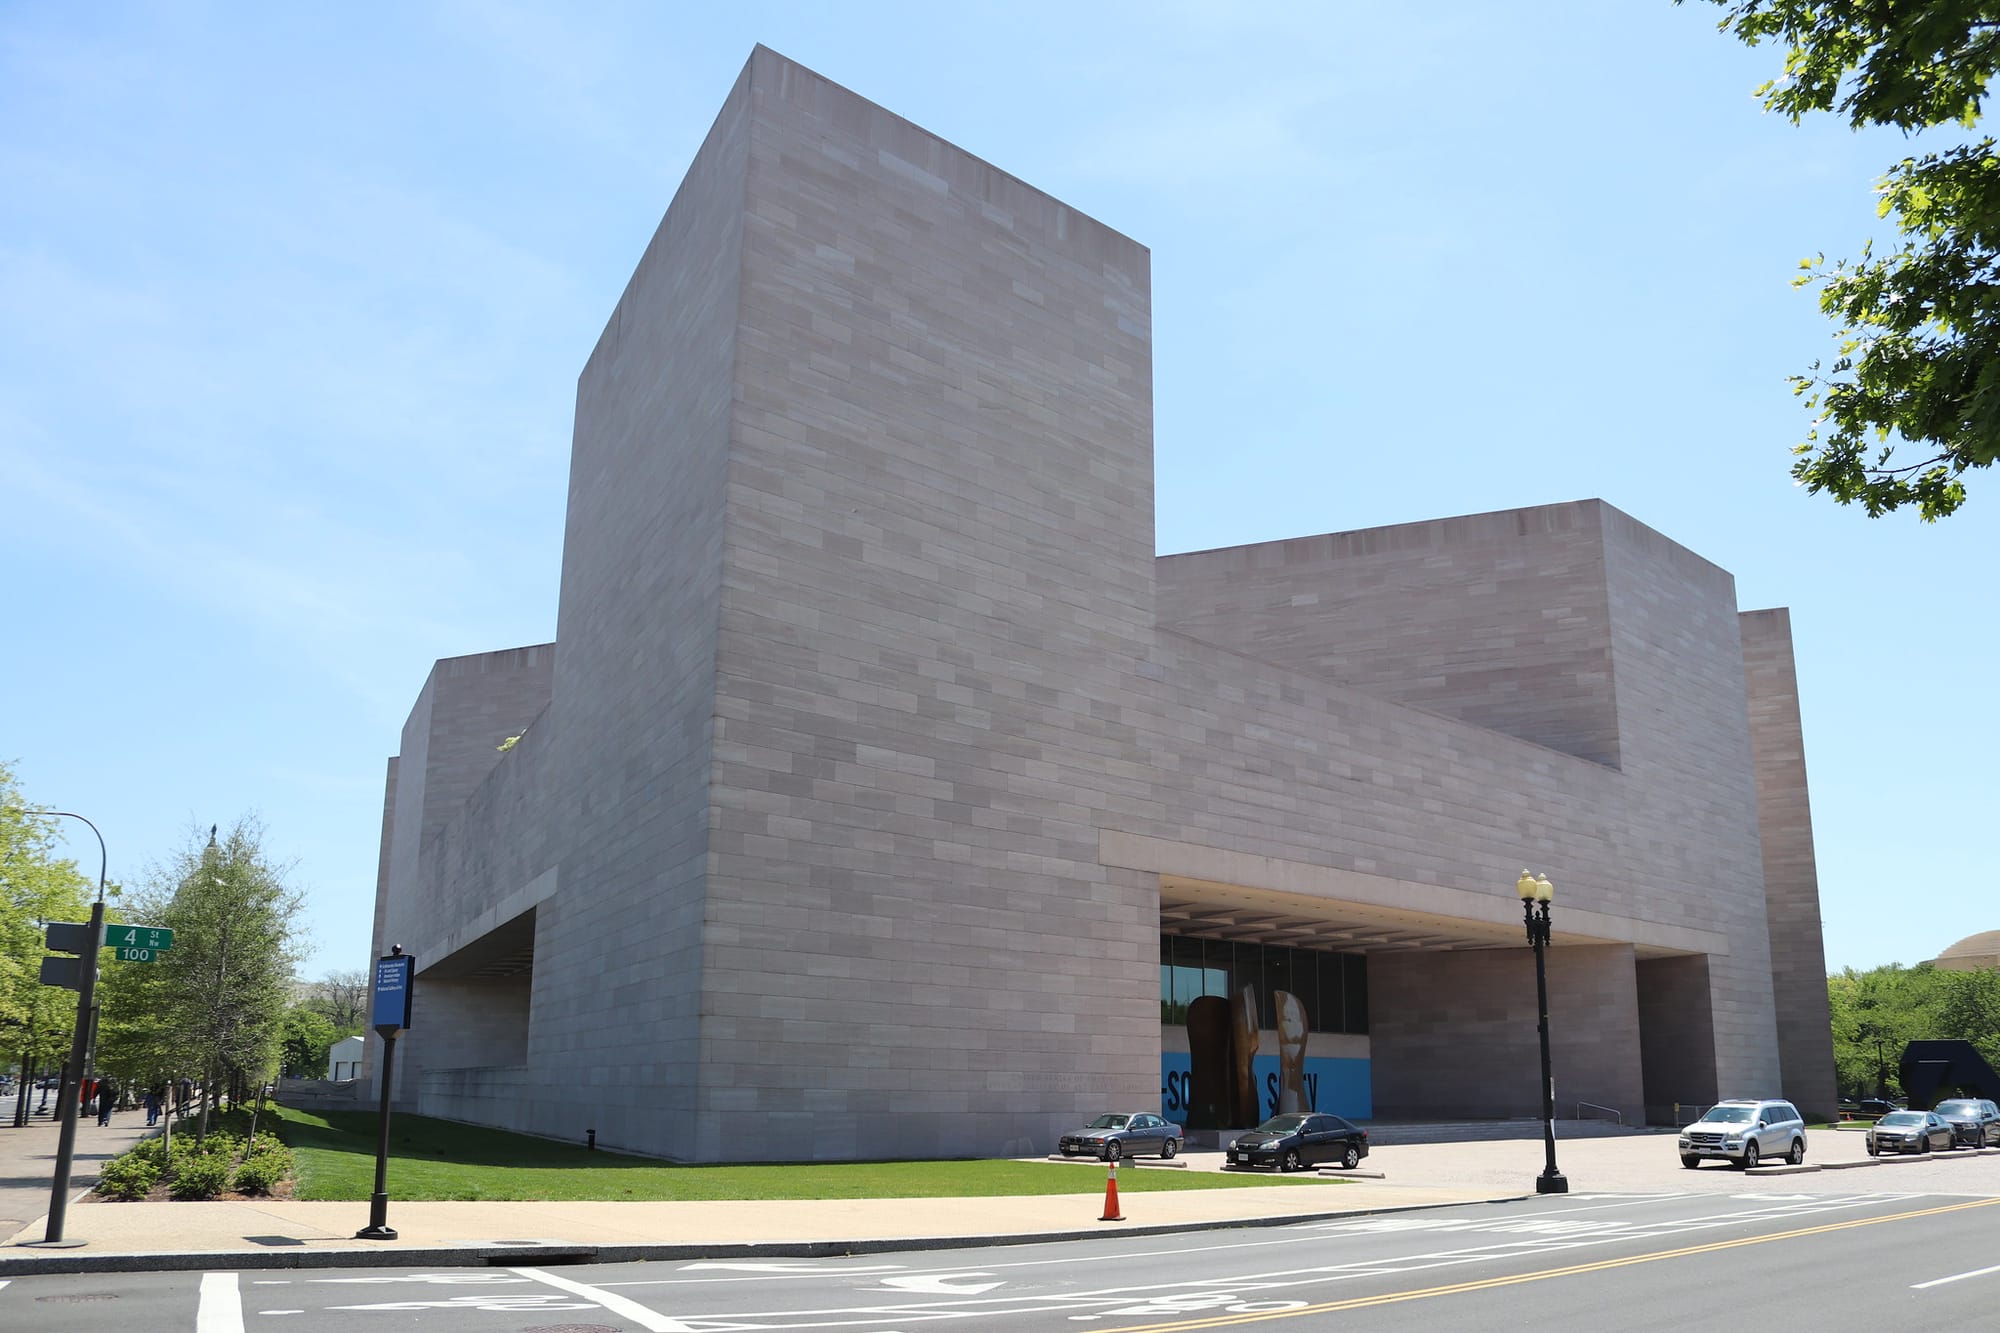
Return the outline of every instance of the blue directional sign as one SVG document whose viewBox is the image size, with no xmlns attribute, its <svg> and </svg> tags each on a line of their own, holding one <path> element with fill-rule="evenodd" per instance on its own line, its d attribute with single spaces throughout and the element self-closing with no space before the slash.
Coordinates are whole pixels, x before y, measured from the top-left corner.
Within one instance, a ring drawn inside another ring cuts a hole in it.
<svg viewBox="0 0 2000 1333">
<path fill-rule="evenodd" d="M 375 967 L 372 1010 L 372 1022 L 376 1031 L 386 1038 L 393 1038 L 409 1028 L 411 1019 L 412 982 L 415 960 L 413 956 L 399 954 L 378 959 Z"/>
</svg>

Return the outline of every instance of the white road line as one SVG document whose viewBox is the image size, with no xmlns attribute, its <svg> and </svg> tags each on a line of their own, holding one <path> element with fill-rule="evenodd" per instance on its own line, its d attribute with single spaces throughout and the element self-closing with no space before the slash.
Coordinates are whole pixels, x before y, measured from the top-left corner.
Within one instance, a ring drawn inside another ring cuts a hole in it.
<svg viewBox="0 0 2000 1333">
<path fill-rule="evenodd" d="M 514 1268 L 509 1271 L 595 1302 L 612 1312 L 635 1322 L 650 1333 L 696 1333 L 690 1326 L 656 1312 L 626 1297 L 532 1268 Z M 208 1333 L 207 1329 L 200 1329 L 197 1333 Z"/>
<path fill-rule="evenodd" d="M 1922 1290 L 1966 1279 L 1989 1275 L 2000 1271 L 2000 1266 L 1992 1266 L 1977 1270 L 1953 1275 L 1913 1285 L 1911 1290 Z"/>
<path fill-rule="evenodd" d="M 204 1273 L 200 1282 L 196 1333 L 245 1333 L 238 1273 Z"/>
</svg>

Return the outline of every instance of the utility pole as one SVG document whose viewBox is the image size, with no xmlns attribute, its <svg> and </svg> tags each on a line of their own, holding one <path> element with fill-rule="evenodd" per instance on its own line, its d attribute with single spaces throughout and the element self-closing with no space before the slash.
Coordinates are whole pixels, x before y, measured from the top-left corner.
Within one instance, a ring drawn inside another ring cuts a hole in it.
<svg viewBox="0 0 2000 1333">
<path fill-rule="evenodd" d="M 78 1004 L 69 1060 L 65 1063 L 58 1092 L 61 1122 L 45 1239 L 23 1245 L 70 1249 L 84 1242 L 64 1240 L 64 1228 L 74 1157 L 80 1093 L 90 1049 L 96 1002 L 95 994 L 104 928 L 107 857 L 101 833 L 90 820 L 70 812 L 48 811 L 45 816 L 76 818 L 90 827 L 100 844 L 100 881 L 77 966 Z"/>
</svg>

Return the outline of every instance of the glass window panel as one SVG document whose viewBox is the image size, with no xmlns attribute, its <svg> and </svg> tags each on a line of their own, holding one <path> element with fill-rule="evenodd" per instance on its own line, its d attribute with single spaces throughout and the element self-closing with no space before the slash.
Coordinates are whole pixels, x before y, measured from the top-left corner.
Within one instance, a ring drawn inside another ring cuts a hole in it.
<svg viewBox="0 0 2000 1333">
<path fill-rule="evenodd" d="M 1337 953 L 1322 953 L 1318 959 L 1319 993 L 1320 1006 L 1314 1024 L 1316 1029 L 1332 1033 L 1347 1032 L 1344 1018 L 1343 961 L 1345 956 Z"/>
<path fill-rule="evenodd" d="M 1290 950 L 1286 947 L 1265 945 L 1261 948 L 1263 985 L 1259 1000 L 1261 1026 L 1267 1030 L 1276 1028 L 1276 992 L 1291 990 Z"/>
<path fill-rule="evenodd" d="M 1364 954 L 1347 955 L 1343 970 L 1344 984 L 1345 1032 L 1364 1034 L 1368 1031 L 1367 961 Z"/>
<path fill-rule="evenodd" d="M 1230 998 L 1235 967 L 1233 946 L 1229 941 L 1207 940 L 1201 941 L 1205 970 L 1204 993 Z"/>
<path fill-rule="evenodd" d="M 1309 1031 L 1324 1031 L 1318 1020 L 1317 1007 L 1317 983 L 1318 953 L 1309 950 L 1296 949 L 1291 951 L 1291 984 L 1288 988 L 1298 999 L 1306 1015 Z"/>
<path fill-rule="evenodd" d="M 1201 994 L 1200 985 L 1201 974 L 1198 969 L 1177 965 L 1174 969 L 1174 1002 L 1184 1021 L 1187 1006 Z"/>
</svg>

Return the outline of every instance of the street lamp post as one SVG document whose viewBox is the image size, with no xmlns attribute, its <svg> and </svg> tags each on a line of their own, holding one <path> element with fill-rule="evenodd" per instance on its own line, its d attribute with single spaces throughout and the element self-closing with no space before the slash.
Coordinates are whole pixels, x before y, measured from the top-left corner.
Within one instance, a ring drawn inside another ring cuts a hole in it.
<svg viewBox="0 0 2000 1333">
<path fill-rule="evenodd" d="M 89 920 L 86 947 L 78 961 L 78 1006 L 69 1059 L 64 1066 L 58 1088 L 60 1127 L 45 1239 L 23 1245 L 57 1248 L 75 1247 L 84 1243 L 63 1238 L 76 1139 L 80 1092 L 85 1073 L 94 1026 L 95 994 L 104 928 L 107 857 L 101 832 L 85 817 L 70 812 L 40 811 L 43 816 L 75 818 L 87 825 L 100 843 L 100 881 Z"/>
<path fill-rule="evenodd" d="M 1546 1161 L 1545 1169 L 1536 1181 L 1536 1193 L 1541 1194 L 1568 1193 L 1568 1181 L 1557 1169 L 1554 1130 L 1554 1093 L 1549 1032 L 1549 1015 L 1545 957 L 1551 934 L 1550 908 L 1554 888 L 1545 875 L 1532 875 L 1524 868 L 1516 886 L 1523 905 L 1526 934 L 1535 956 L 1538 1003 L 1542 1090 L 1542 1108 Z"/>
</svg>

